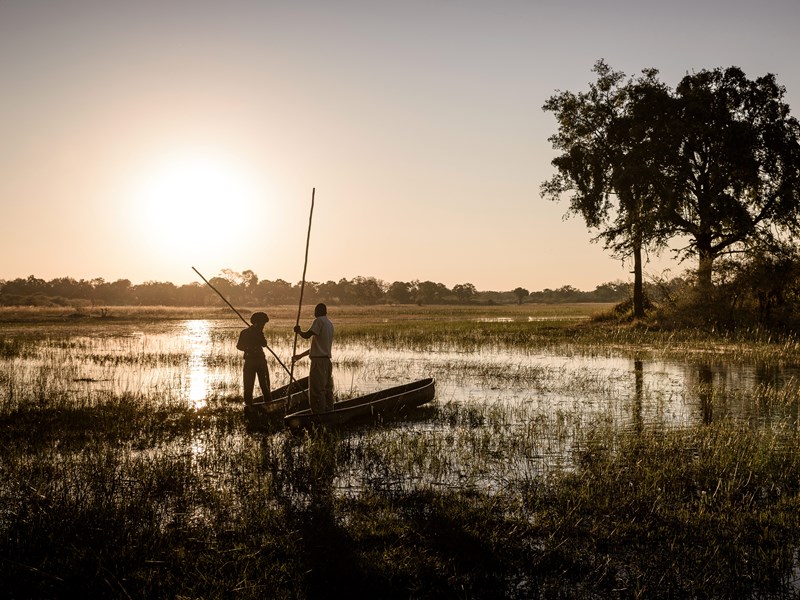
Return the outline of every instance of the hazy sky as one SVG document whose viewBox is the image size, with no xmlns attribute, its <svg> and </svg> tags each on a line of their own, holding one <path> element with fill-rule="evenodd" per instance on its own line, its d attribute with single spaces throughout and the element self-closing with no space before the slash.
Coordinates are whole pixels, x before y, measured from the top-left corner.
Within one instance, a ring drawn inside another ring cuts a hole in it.
<svg viewBox="0 0 800 600">
<path fill-rule="evenodd" d="M 556 90 L 583 91 L 594 78 L 590 68 L 600 58 L 631 75 L 652 66 L 672 88 L 686 72 L 737 65 L 752 79 L 771 71 L 785 87 L 794 116 L 800 115 L 800 4 L 799 0 L 434 1 L 166 1 L 0 0 L 0 279 L 72 277 L 187 282 L 197 280 L 192 265 L 211 277 L 224 268 L 254 270 L 261 278 L 300 281 L 312 187 L 317 191 L 307 277 L 312 281 L 369 276 L 389 281 L 432 280 L 447 285 L 471 282 L 480 290 L 540 289 L 568 284 L 588 290 L 603 282 L 629 278 L 630 267 L 610 258 L 578 218 L 562 219 L 567 205 L 540 199 L 539 185 L 552 175 L 554 117 L 540 108 Z M 667 257 L 646 270 L 684 269 Z"/>
</svg>

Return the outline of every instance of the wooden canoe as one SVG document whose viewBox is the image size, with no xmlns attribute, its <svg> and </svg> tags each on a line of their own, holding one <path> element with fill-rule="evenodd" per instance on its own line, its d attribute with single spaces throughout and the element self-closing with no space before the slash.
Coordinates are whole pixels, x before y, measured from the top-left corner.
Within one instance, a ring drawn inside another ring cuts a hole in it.
<svg viewBox="0 0 800 600">
<path fill-rule="evenodd" d="M 295 412 L 284 417 L 284 422 L 291 430 L 298 430 L 315 425 L 340 425 L 359 420 L 372 419 L 382 416 L 392 416 L 397 415 L 431 401 L 435 395 L 435 381 L 432 377 L 425 379 L 375 392 L 366 395 L 335 403 L 332 411 L 316 414 L 309 408 Z"/>
<path fill-rule="evenodd" d="M 272 400 L 265 403 L 263 395 L 253 399 L 253 403 L 244 407 L 245 417 L 249 426 L 257 428 L 266 426 L 267 422 L 279 422 L 286 414 L 309 407 L 307 392 L 309 384 L 308 376 L 295 381 L 292 385 L 291 397 L 287 396 L 288 389 L 290 384 L 277 388 L 271 392 Z"/>
</svg>

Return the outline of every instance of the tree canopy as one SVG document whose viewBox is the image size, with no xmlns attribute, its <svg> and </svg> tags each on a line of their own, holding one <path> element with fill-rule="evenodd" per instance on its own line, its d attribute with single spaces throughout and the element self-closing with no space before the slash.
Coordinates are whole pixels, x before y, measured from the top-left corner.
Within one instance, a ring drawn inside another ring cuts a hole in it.
<svg viewBox="0 0 800 600">
<path fill-rule="evenodd" d="M 800 126 L 783 100 L 785 89 L 778 85 L 774 75 L 770 74 L 750 81 L 738 67 L 701 72 L 685 76 L 670 100 L 668 128 L 661 127 L 669 142 L 665 145 L 666 183 L 662 217 L 675 233 L 687 235 L 691 240 L 685 251 L 698 257 L 698 278 L 702 285 L 711 285 L 714 260 L 726 252 L 745 250 L 759 241 L 775 241 L 785 235 L 796 233 L 800 201 Z"/>
<path fill-rule="evenodd" d="M 702 286 L 711 286 L 714 260 L 725 254 L 784 242 L 797 233 L 800 210 L 800 128 L 783 99 L 785 92 L 771 73 L 750 81 L 738 67 L 713 69 L 686 75 L 674 90 L 659 81 L 656 69 L 644 69 L 639 77 L 630 79 L 601 60 L 593 66 L 597 79 L 585 93 L 560 92 L 551 97 L 542 108 L 555 114 L 559 129 L 549 140 L 560 153 L 552 162 L 557 174 L 541 185 L 542 196 L 556 200 L 568 194 L 569 212 L 580 215 L 617 256 L 634 259 L 634 309 L 640 314 L 641 252 L 649 247 L 659 249 L 680 236 L 690 241 L 677 251 L 681 257 L 698 257 L 697 279 Z"/>
</svg>

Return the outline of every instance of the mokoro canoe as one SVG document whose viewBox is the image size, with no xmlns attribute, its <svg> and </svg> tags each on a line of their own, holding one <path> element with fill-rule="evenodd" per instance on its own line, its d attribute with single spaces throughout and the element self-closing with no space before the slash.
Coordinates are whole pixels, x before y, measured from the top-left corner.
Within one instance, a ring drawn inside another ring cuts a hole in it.
<svg viewBox="0 0 800 600">
<path fill-rule="evenodd" d="M 292 385 L 291 397 L 287 396 L 289 384 L 275 389 L 271 392 L 272 400 L 265 403 L 263 395 L 253 399 L 253 403 L 244 407 L 245 417 L 250 427 L 264 427 L 269 422 L 277 422 L 287 414 L 309 407 L 307 392 L 309 384 L 308 376 L 297 380 Z"/>
<path fill-rule="evenodd" d="M 359 420 L 372 419 L 381 416 L 397 415 L 431 401 L 435 395 L 435 381 L 432 377 L 425 379 L 375 392 L 366 395 L 335 403 L 332 411 L 324 413 L 315 414 L 308 408 L 288 415 L 283 419 L 286 426 L 293 430 L 298 430 L 315 425 L 339 425 Z"/>
</svg>

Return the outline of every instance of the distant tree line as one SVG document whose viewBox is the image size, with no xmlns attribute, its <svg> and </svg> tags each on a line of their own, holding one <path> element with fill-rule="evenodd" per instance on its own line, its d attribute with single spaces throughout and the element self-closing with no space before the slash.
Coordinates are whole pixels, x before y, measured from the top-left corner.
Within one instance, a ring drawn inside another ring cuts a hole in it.
<svg viewBox="0 0 800 600">
<path fill-rule="evenodd" d="M 568 285 L 559 288 L 532 292 L 520 287 L 510 291 L 478 291 L 472 283 L 458 284 L 450 288 L 441 283 L 429 281 L 394 282 L 390 283 L 371 277 L 360 277 L 323 282 L 306 282 L 304 300 L 311 303 L 322 301 L 335 305 L 413 304 L 424 305 L 447 304 L 484 304 L 598 302 L 623 302 L 630 296 L 630 285 L 621 281 L 600 284 L 592 291 L 582 291 Z M 151 281 L 134 285 L 128 278 L 109 282 L 101 278 L 85 280 L 62 277 L 48 281 L 32 276 L 0 282 L 0 305 L 67 306 L 91 306 L 158 305 L 165 306 L 211 306 L 221 303 L 216 293 L 203 283 L 179 284 Z M 242 306 L 264 306 L 296 303 L 299 297 L 300 284 L 292 284 L 283 280 L 262 280 L 251 270 L 238 272 L 227 269 L 209 280 L 230 302 Z"/>
</svg>

